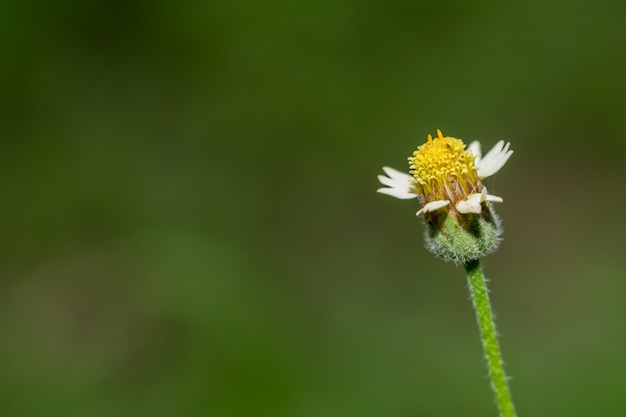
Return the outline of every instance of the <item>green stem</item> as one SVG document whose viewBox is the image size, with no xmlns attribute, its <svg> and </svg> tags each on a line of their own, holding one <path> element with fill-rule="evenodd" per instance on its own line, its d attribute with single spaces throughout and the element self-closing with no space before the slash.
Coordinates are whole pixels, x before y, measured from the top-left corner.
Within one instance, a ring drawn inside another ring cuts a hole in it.
<svg viewBox="0 0 626 417">
<path fill-rule="evenodd" d="M 482 343 L 488 367 L 492 388 L 496 397 L 501 417 L 515 417 L 515 410 L 508 387 L 501 354 L 498 344 L 494 321 L 490 305 L 486 283 L 479 261 L 480 260 L 473 260 L 468 262 L 464 265 L 468 276 L 469 287 L 480 330 Z"/>
</svg>

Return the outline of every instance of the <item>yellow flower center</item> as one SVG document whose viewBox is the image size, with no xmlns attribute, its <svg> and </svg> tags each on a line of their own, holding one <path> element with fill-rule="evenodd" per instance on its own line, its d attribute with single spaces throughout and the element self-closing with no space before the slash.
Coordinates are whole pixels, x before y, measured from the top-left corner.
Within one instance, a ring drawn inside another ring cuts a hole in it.
<svg viewBox="0 0 626 417">
<path fill-rule="evenodd" d="M 434 139 L 428 134 L 428 142 L 418 147 L 409 159 L 411 172 L 422 203 L 438 200 L 449 200 L 455 202 L 467 197 L 470 193 L 480 192 L 482 187 L 477 176 L 474 163 L 476 156 L 466 149 L 466 145 L 461 140 L 451 137 L 443 137 L 442 132 L 437 129 L 438 137 Z"/>
</svg>

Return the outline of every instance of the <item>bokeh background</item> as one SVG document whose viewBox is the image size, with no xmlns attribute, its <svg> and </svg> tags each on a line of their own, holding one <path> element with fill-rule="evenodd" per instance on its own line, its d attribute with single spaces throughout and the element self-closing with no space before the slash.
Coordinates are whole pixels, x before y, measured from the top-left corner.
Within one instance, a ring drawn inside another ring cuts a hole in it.
<svg viewBox="0 0 626 417">
<path fill-rule="evenodd" d="M 151 1 L 3 0 L 0 4 L 0 410 L 1 416 L 213 416 L 217 417 L 420 416 L 496 416 L 463 270 L 433 258 L 423 247 L 416 202 L 400 201 L 375 193 L 383 164 L 405 169 L 407 156 L 435 130 L 489 147 L 501 138 L 511 141 L 515 156 L 486 186 L 506 201 L 497 207 L 506 231 L 502 248 L 484 261 L 519 416 L 626 416 L 626 278 L 624 194 L 626 83 L 626 3 L 617 1 L 439 2 L 413 1 Z"/>
</svg>

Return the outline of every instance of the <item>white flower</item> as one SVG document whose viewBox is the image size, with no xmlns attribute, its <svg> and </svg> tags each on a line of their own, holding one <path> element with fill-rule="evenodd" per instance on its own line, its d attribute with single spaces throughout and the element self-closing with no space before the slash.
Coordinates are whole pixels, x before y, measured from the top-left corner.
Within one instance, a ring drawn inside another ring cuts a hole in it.
<svg viewBox="0 0 626 417">
<path fill-rule="evenodd" d="M 481 180 L 496 173 L 507 161 L 514 151 L 509 150 L 510 143 L 499 142 L 482 158 L 480 142 L 474 141 L 466 148 L 461 140 L 444 136 L 438 129 L 438 137 L 434 139 L 429 135 L 427 143 L 419 147 L 410 159 L 411 175 L 406 174 L 389 167 L 382 167 L 387 176 L 379 175 L 378 179 L 385 186 L 376 191 L 401 199 L 419 198 L 422 208 L 415 214 L 419 215 L 442 209 L 451 204 L 460 214 L 481 214 L 483 202 L 503 202 L 502 198 L 488 194 Z"/>
</svg>

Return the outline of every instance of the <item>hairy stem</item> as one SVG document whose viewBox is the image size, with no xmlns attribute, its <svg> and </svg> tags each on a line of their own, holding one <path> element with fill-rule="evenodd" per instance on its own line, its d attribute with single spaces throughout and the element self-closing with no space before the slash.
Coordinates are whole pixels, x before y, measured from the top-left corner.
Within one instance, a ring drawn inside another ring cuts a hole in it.
<svg viewBox="0 0 626 417">
<path fill-rule="evenodd" d="M 489 374 L 491 381 L 491 385 L 497 401 L 501 417 L 516 417 L 515 410 L 507 383 L 507 379 L 504 370 L 502 358 L 498 343 L 494 320 L 490 305 L 486 283 L 480 264 L 478 260 L 473 260 L 468 262 L 464 265 L 467 273 L 470 292 L 478 323 L 480 330 L 481 339 L 488 367 Z"/>
</svg>

